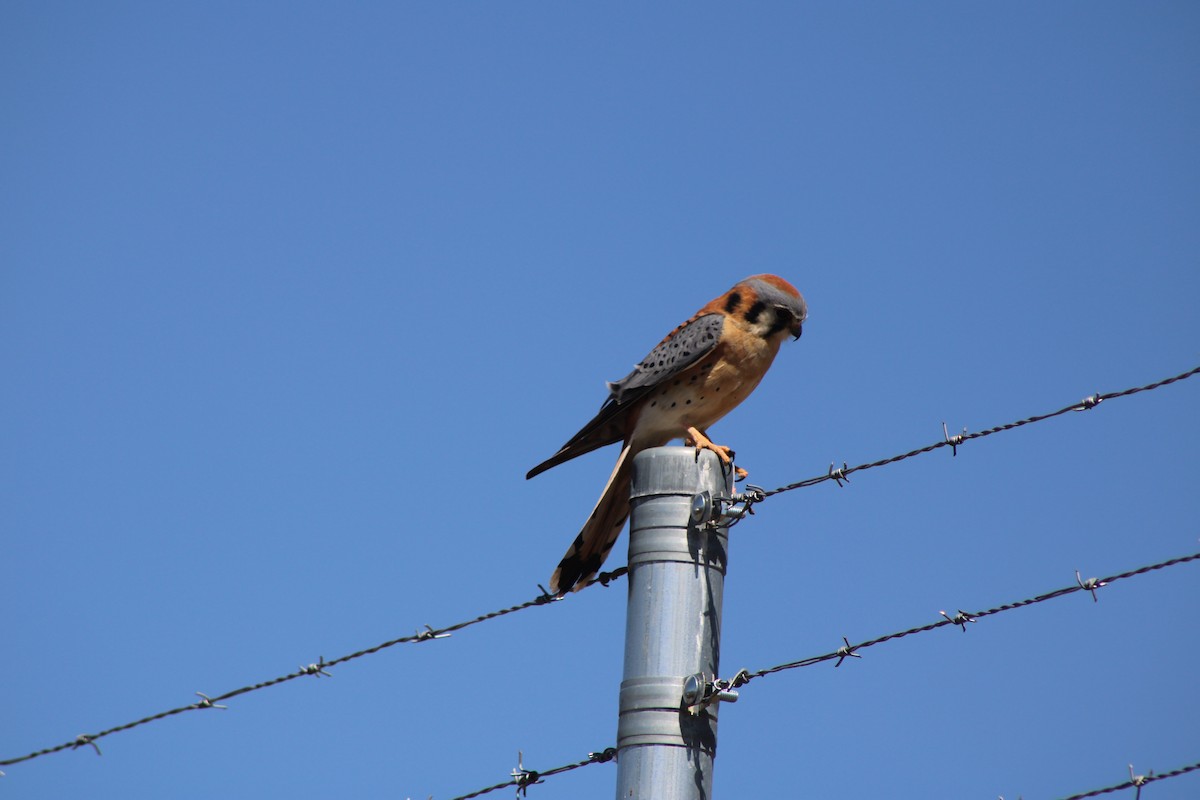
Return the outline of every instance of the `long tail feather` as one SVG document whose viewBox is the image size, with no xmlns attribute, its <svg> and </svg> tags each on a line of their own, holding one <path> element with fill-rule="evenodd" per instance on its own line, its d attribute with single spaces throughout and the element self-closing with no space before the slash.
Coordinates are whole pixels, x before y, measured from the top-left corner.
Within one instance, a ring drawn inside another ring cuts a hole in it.
<svg viewBox="0 0 1200 800">
<path fill-rule="evenodd" d="M 625 444 L 605 488 L 592 512 L 551 578 L 550 591 L 556 595 L 582 588 L 599 570 L 620 535 L 629 514 L 629 494 L 632 475 L 632 457 L 630 445 Z"/>
</svg>

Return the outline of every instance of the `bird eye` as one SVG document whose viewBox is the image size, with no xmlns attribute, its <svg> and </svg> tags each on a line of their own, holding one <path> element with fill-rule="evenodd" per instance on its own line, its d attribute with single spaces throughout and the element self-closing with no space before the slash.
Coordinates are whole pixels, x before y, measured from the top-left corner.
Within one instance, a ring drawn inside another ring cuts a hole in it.
<svg viewBox="0 0 1200 800">
<path fill-rule="evenodd" d="M 781 306 L 773 306 L 774 320 L 767 335 L 771 336 L 793 326 L 794 314 L 788 309 Z"/>
</svg>

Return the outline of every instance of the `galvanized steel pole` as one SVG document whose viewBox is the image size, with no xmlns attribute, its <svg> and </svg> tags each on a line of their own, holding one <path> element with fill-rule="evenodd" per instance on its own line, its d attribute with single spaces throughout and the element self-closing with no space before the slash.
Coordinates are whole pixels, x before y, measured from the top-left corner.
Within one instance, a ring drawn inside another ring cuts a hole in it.
<svg viewBox="0 0 1200 800">
<path fill-rule="evenodd" d="M 687 447 L 660 447 L 641 452 L 633 461 L 628 585 L 629 589 L 624 665 L 619 704 L 617 800 L 710 800 L 716 743 L 717 703 L 702 702 L 705 686 L 718 676 L 723 589 L 728 539 L 725 521 L 709 521 L 709 508 L 720 508 L 720 502 L 705 504 L 705 499 L 732 497 L 731 475 L 714 453 Z"/>
</svg>

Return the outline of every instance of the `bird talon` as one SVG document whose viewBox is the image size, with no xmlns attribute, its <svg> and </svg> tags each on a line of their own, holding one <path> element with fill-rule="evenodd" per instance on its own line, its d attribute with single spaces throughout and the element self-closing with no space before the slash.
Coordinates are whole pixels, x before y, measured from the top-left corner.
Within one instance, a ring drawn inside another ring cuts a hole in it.
<svg viewBox="0 0 1200 800">
<path fill-rule="evenodd" d="M 748 471 L 740 467 L 735 466 L 734 469 L 735 478 L 735 482 L 740 482 L 745 480 L 748 476 Z"/>
<path fill-rule="evenodd" d="M 728 465 L 732 463 L 735 453 L 730 447 L 713 443 L 704 433 L 694 427 L 688 427 L 685 443 L 695 447 L 697 459 L 702 450 L 709 450 L 715 453 L 724 464 Z"/>
</svg>

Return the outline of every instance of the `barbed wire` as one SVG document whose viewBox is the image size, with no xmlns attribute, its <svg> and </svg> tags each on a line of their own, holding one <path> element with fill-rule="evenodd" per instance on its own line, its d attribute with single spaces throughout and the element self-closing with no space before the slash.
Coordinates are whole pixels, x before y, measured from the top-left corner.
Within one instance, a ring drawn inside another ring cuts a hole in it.
<svg viewBox="0 0 1200 800">
<path fill-rule="evenodd" d="M 843 463 L 843 468 L 836 468 L 831 464 L 827 473 L 770 490 L 763 490 L 756 487 L 757 495 L 752 502 L 759 502 L 763 499 L 785 492 L 817 485 L 831 480 L 841 486 L 843 481 L 848 482 L 850 474 L 892 464 L 945 447 L 950 447 L 955 455 L 958 446 L 970 441 L 1054 418 L 1070 412 L 1090 410 L 1105 401 L 1154 390 L 1200 374 L 1200 366 L 1180 374 L 1142 386 L 1103 394 L 1094 394 L 1078 402 L 1055 411 L 1026 418 L 980 431 L 950 435 L 943 422 L 944 440 L 901 454 L 851 467 Z"/>
<path fill-rule="evenodd" d="M 296 671 L 212 697 L 197 691 L 198 701 L 90 734 L 81 734 L 69 741 L 15 758 L 0 760 L 0 766 L 7 766 L 65 750 L 89 746 L 101 752 L 96 740 L 189 711 L 226 708 L 221 703 L 239 696 L 308 676 L 331 677 L 328 669 L 400 644 L 416 643 L 447 637 L 452 633 L 480 623 L 562 599 L 541 588 L 543 592 L 531 600 L 441 628 L 426 625 L 424 630 L 326 661 L 323 656 L 317 662 L 299 667 Z M 1062 409 L 980 431 L 951 436 L 945 429 L 942 441 L 898 455 L 852 467 L 830 468 L 826 474 L 767 491 L 755 488 L 746 498 L 745 512 L 751 512 L 753 504 L 776 494 L 833 480 L 840 486 L 853 473 L 898 462 L 948 446 L 956 453 L 957 447 L 965 442 L 1053 418 L 1074 411 L 1090 410 L 1104 401 L 1153 390 L 1200 374 L 1200 366 L 1182 373 L 1147 385 L 1104 394 L 1095 394 Z M 840 664 L 844 658 L 858 655 L 855 651 L 898 638 L 952 624 L 963 626 L 985 616 L 1087 589 L 1092 591 L 1105 583 L 1200 558 L 1197 554 L 1100 580 L 1093 579 L 1035 598 L 973 614 L 959 613 L 935 623 L 892 634 L 852 646 L 848 643 L 834 652 L 752 673 L 740 672 L 733 680 L 742 679 L 741 685 L 756 677 L 834 659 Z M 628 568 L 622 567 L 611 572 L 602 573 L 586 585 L 608 584 L 626 574 Z M 594 762 L 590 760 L 540 774 L 546 776 Z M 486 791 L 517 784 L 509 781 Z"/>
<path fill-rule="evenodd" d="M 1131 788 L 1138 789 L 1134 800 L 1140 800 L 1142 787 L 1155 781 L 1177 777 L 1200 769 L 1200 762 L 1155 775 L 1152 769 L 1147 775 L 1135 775 L 1132 764 L 1129 765 L 1130 780 L 1120 784 L 1069 796 L 1062 800 L 1081 800 Z"/>
<path fill-rule="evenodd" d="M 729 680 L 713 680 L 706 685 L 700 704 L 715 702 L 720 692 L 740 688 L 754 679 L 784 671 L 834 660 L 836 668 L 848 657 L 862 658 L 857 651 L 889 641 L 951 625 L 959 626 L 965 631 L 967 624 L 992 615 L 1021 608 L 1083 591 L 1090 592 L 1094 601 L 1098 602 L 1097 590 L 1116 582 L 1163 569 L 1200 560 L 1200 551 L 1105 577 L 1084 579 L 1077 570 L 1075 584 L 1022 600 L 1007 603 L 978 612 L 957 611 L 953 616 L 941 610 L 942 620 L 882 636 L 853 645 L 843 636 L 844 646 L 828 653 L 751 672 L 744 668 Z M 618 753 L 614 747 L 601 752 L 589 754 L 588 759 L 541 772 L 526 770 L 523 765 L 523 754 L 518 754 L 518 767 L 513 770 L 511 780 L 458 796 L 452 800 L 468 800 L 508 787 L 516 787 L 520 797 L 530 786 L 541 782 L 544 778 L 574 770 L 593 763 L 602 763 L 613 760 Z M 1130 766 L 1131 781 L 1123 784 L 1073 796 L 1064 800 L 1077 800 L 1137 786 L 1156 780 L 1177 776 L 1200 768 L 1199 764 L 1154 776 L 1135 776 Z"/>
<path fill-rule="evenodd" d="M 164 711 L 91 734 L 82 734 L 69 741 L 21 756 L 0 761 L 0 766 L 7 766 L 65 750 L 91 746 L 99 755 L 100 749 L 96 740 L 187 712 L 205 709 L 226 709 L 220 703 L 242 695 L 279 685 L 303 677 L 333 677 L 326 670 L 398 645 L 416 643 L 445 638 L 456 632 L 475 625 L 535 607 L 547 605 L 565 598 L 551 594 L 539 586 L 541 594 L 530 600 L 440 628 L 434 628 L 428 625 L 414 634 L 397 638 L 326 661 L 323 656 L 317 661 L 287 674 L 210 697 L 200 692 L 194 693 L 202 699 L 193 703 Z M 582 588 L 589 588 L 597 584 L 607 586 L 627 573 L 627 566 L 597 575 Z"/>
<path fill-rule="evenodd" d="M 705 690 L 706 701 L 711 701 L 721 691 L 739 687 L 758 677 L 836 659 L 839 667 L 846 657 L 861 657 L 856 651 L 888 641 L 950 625 L 959 625 L 965 631 L 966 624 L 988 616 L 1086 590 L 1096 599 L 1095 590 L 1116 581 L 1200 559 L 1200 552 L 1101 579 L 1084 579 L 1076 572 L 1076 585 L 972 614 L 960 610 L 952 617 L 943 612 L 941 621 L 898 632 L 854 645 L 844 638 L 844 646 L 832 652 L 750 673 L 743 669 L 730 680 L 713 680 Z M 833 480 L 841 485 L 851 473 L 894 463 L 947 446 L 956 454 L 957 446 L 967 441 L 1053 418 L 1074 411 L 1088 410 L 1107 400 L 1153 390 L 1200 374 L 1200 366 L 1186 372 L 1146 385 L 1105 394 L 1095 394 L 1062 409 L 973 433 L 950 436 L 945 428 L 943 441 L 899 455 L 869 463 L 835 470 L 832 465 L 826 474 L 768 491 L 751 486 L 739 501 L 744 503 L 735 521 L 752 512 L 753 504 L 776 494 Z M 587 760 L 539 773 L 526 771 L 519 763 L 512 780 L 459 796 L 452 800 L 469 800 L 500 789 L 516 786 L 522 796 L 530 785 L 541 782 L 542 778 L 613 758 L 596 759 L 593 752 Z M 1066 799 L 1074 800 L 1136 785 L 1128 784 Z M 1169 777 L 1193 769 L 1186 769 L 1158 777 Z M 616 753 L 611 747 L 606 753 Z"/>
<path fill-rule="evenodd" d="M 518 752 L 518 767 L 512 770 L 512 779 L 506 782 L 497 784 L 452 798 L 452 800 L 470 800 L 492 792 L 509 787 L 517 787 L 518 796 L 524 796 L 529 786 L 544 783 L 544 778 L 572 771 L 592 764 L 609 762 L 615 759 L 617 754 L 616 748 L 610 747 L 601 751 L 589 753 L 587 759 L 543 771 L 534 771 L 526 770 L 523 765 L 523 752 Z"/>
<path fill-rule="evenodd" d="M 519 752 L 518 765 L 512 772 L 513 779 L 452 798 L 451 800 L 470 800 L 504 788 L 516 787 L 519 797 L 525 796 L 529 786 L 543 783 L 545 778 L 575 770 L 593 764 L 610 762 L 616 759 L 617 753 L 616 748 L 610 747 L 601 752 L 590 752 L 587 759 L 540 772 L 527 770 L 523 766 L 523 754 Z M 1132 788 L 1138 789 L 1134 800 L 1140 800 L 1142 787 L 1153 782 L 1177 777 L 1200 769 L 1200 762 L 1155 775 L 1153 769 L 1146 775 L 1136 775 L 1131 763 L 1129 766 L 1130 780 L 1122 783 L 1062 798 L 1062 800 L 1082 800 Z"/>
<path fill-rule="evenodd" d="M 1118 581 L 1170 567 L 1200 560 L 1200 551 L 1103 578 L 1082 579 L 1080 573 L 1076 571 L 1076 584 L 1057 589 L 1028 599 L 1012 602 L 974 613 L 959 610 L 953 616 L 944 611 L 939 612 L 943 620 L 889 634 L 852 645 L 844 636 L 844 645 L 831 652 L 754 671 L 742 669 L 732 679 L 711 681 L 705 692 L 706 700 L 716 696 L 717 692 L 738 688 L 759 677 L 834 660 L 839 667 L 847 657 L 861 658 L 858 651 L 890 641 L 952 625 L 958 626 L 965 631 L 967 625 L 989 616 L 1036 604 L 1082 591 L 1090 592 L 1094 601 L 1098 601 L 1096 590 Z"/>
</svg>

